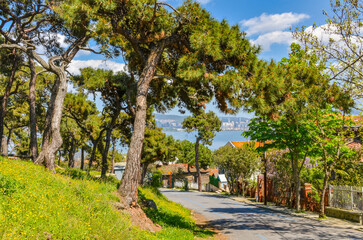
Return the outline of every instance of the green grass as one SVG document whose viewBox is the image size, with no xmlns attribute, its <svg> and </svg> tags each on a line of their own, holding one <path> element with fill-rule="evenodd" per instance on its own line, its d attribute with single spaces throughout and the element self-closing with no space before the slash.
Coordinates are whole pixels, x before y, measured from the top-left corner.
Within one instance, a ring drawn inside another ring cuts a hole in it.
<svg viewBox="0 0 363 240">
<path fill-rule="evenodd" d="M 158 224 L 163 227 L 164 231 L 160 233 L 160 237 L 164 239 L 193 239 L 195 236 L 201 238 L 209 237 L 214 235 L 215 233 L 211 231 L 202 229 L 197 226 L 191 214 L 190 210 L 185 208 L 181 205 L 177 203 L 170 201 L 156 189 L 151 187 L 149 188 L 145 188 L 139 189 L 139 200 L 150 199 L 156 203 L 157 207 L 157 211 L 153 209 L 143 208 L 148 217 L 154 222 Z"/>
<path fill-rule="evenodd" d="M 0 159 L 0 239 L 45 239 L 51 235 L 51 239 L 145 239 L 194 239 L 195 235 L 200 237 L 213 235 L 212 232 L 204 231 L 198 228 L 191 216 L 190 211 L 175 203 L 169 201 L 160 193 L 147 189 L 140 189 L 140 196 L 153 199 L 158 206 L 158 211 L 146 210 L 151 219 L 162 226 L 163 230 L 157 233 L 142 231 L 136 227 L 132 226 L 129 216 L 116 210 L 111 203 L 119 200 L 114 194 L 117 187 L 114 181 L 101 181 L 86 177 L 82 173 L 69 171 L 62 172 L 62 174 L 54 174 L 45 170 L 43 166 L 35 166 L 33 163 L 19 160 Z"/>
</svg>

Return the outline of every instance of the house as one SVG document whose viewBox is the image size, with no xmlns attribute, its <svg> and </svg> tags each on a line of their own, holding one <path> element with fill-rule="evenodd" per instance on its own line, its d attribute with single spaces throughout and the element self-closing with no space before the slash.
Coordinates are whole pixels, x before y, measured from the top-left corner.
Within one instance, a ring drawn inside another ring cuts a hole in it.
<svg viewBox="0 0 363 240">
<path fill-rule="evenodd" d="M 114 166 L 114 172 L 116 176 L 117 179 L 120 180 L 121 180 L 126 167 L 126 162 L 117 162 L 119 163 L 115 163 Z"/>
<path fill-rule="evenodd" d="M 170 182 L 172 187 L 178 187 L 183 188 L 186 182 L 188 183 L 188 188 L 193 189 L 198 189 L 197 176 L 197 172 L 195 166 L 191 166 L 190 165 L 188 169 L 188 164 L 184 163 L 177 163 L 173 164 L 157 166 L 157 169 L 161 171 L 163 176 L 162 181 L 162 187 L 170 187 Z M 202 189 L 205 190 L 205 185 L 209 183 L 209 175 L 219 171 L 216 169 L 200 169 L 202 184 Z"/>
</svg>

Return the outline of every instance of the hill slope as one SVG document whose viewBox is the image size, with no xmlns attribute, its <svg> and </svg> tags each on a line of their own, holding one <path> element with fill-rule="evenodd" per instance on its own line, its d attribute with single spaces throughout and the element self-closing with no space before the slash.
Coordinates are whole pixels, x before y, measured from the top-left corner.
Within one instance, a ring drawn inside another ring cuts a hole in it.
<svg viewBox="0 0 363 240">
<path fill-rule="evenodd" d="M 19 160 L 0 159 L 0 239 L 123 239 L 194 239 L 195 234 L 201 237 L 211 236 L 213 233 L 199 229 L 196 225 L 188 210 L 177 204 L 170 202 L 162 196 L 158 196 L 147 189 L 141 189 L 141 198 L 150 197 L 158 204 L 158 211 L 145 211 L 154 221 L 163 227 L 162 231 L 155 233 L 143 231 L 132 225 L 128 214 L 119 211 L 112 205 L 120 199 L 115 195 L 116 183 L 105 183 L 97 181 L 73 179 L 59 174 L 53 174 L 47 171 L 41 166 L 35 166 L 33 163 Z"/>
</svg>

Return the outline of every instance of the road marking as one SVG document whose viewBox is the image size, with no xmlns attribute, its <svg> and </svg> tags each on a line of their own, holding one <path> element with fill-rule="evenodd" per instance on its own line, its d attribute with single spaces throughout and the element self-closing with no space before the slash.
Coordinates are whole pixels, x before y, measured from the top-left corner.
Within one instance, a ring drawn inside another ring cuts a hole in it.
<svg viewBox="0 0 363 240">
<path fill-rule="evenodd" d="M 230 218 L 228 217 L 227 216 L 214 211 L 195 201 L 191 199 L 185 197 L 181 197 L 184 199 L 193 203 L 194 204 L 195 204 L 205 209 L 214 214 L 224 218 Z"/>
<path fill-rule="evenodd" d="M 267 240 L 267 238 L 260 234 L 257 234 L 256 236 L 264 240 Z"/>
</svg>

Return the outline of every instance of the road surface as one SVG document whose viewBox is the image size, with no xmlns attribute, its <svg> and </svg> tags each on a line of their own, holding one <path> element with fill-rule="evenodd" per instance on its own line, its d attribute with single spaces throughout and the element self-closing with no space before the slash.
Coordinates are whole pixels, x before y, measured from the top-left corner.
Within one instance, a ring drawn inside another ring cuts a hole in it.
<svg viewBox="0 0 363 240">
<path fill-rule="evenodd" d="M 310 239 L 324 239 L 328 240 L 355 239 L 363 240 L 363 232 L 332 226 L 326 225 L 320 222 L 275 212 L 262 208 L 232 200 L 225 197 L 213 194 L 206 194 L 195 192 L 174 191 L 165 189 L 160 190 L 167 198 L 201 214 L 213 225 L 217 227 L 231 240 L 256 240 L 295 239 L 307 240 Z"/>
</svg>

